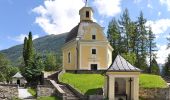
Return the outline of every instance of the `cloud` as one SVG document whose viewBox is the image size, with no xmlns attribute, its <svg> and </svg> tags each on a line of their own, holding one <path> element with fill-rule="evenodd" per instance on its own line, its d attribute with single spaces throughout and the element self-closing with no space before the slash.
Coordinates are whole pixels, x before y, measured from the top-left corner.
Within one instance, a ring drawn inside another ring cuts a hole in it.
<svg viewBox="0 0 170 100">
<path fill-rule="evenodd" d="M 134 0 L 133 2 L 136 4 L 141 2 L 141 0 Z"/>
<path fill-rule="evenodd" d="M 170 10 L 170 0 L 160 0 L 160 2 L 162 5 L 166 5 L 169 12 Z"/>
<path fill-rule="evenodd" d="M 170 28 L 170 24 L 168 23 L 170 23 L 170 19 L 162 19 L 154 21 L 149 20 L 151 21 L 147 21 L 146 26 L 151 26 L 152 28 L 153 33 L 157 35 L 158 35 L 167 31 L 168 28 Z"/>
<path fill-rule="evenodd" d="M 121 0 L 94 0 L 93 4 L 92 2 L 93 5 L 97 10 L 99 14 L 107 17 L 111 17 L 116 15 L 120 13 L 121 12 L 121 8 L 120 4 Z"/>
<path fill-rule="evenodd" d="M 170 55 L 170 48 L 168 49 L 167 50 L 167 45 L 157 45 L 157 46 L 159 50 L 157 52 L 157 62 L 160 64 L 164 64 L 168 56 L 169 53 Z"/>
<path fill-rule="evenodd" d="M 59 34 L 70 31 L 73 27 L 77 25 L 80 20 L 79 17 L 79 11 L 84 5 L 84 4 L 83 0 L 56 0 L 52 1 L 44 1 L 44 4 L 34 8 L 32 11 L 38 15 L 35 20 L 35 24 L 36 23 L 48 34 Z"/>
<path fill-rule="evenodd" d="M 158 12 L 158 16 L 161 16 L 161 12 Z"/>
<path fill-rule="evenodd" d="M 28 37 L 27 34 L 20 34 L 19 36 L 13 37 L 9 37 L 7 38 L 18 42 L 23 43 L 25 37 Z M 37 38 L 39 38 L 39 36 L 40 35 L 36 34 L 34 35 L 33 36 L 33 40 Z"/>
<path fill-rule="evenodd" d="M 148 3 L 147 6 L 149 8 L 153 9 L 153 6 L 152 5 Z"/>
</svg>

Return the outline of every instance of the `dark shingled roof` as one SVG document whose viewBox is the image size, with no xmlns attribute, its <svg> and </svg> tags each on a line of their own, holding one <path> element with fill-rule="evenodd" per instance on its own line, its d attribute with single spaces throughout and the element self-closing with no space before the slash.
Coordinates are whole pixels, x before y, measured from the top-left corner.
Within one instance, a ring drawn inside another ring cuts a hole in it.
<svg viewBox="0 0 170 100">
<path fill-rule="evenodd" d="M 127 61 L 122 57 L 119 55 L 117 55 L 117 56 L 113 63 L 109 68 L 108 71 L 122 71 L 126 72 L 127 71 L 139 71 L 137 72 L 141 71 L 141 70 L 133 66 Z"/>
<path fill-rule="evenodd" d="M 68 34 L 66 38 L 65 43 L 70 41 L 77 37 L 79 26 L 81 24 L 79 24 L 73 28 Z"/>
</svg>

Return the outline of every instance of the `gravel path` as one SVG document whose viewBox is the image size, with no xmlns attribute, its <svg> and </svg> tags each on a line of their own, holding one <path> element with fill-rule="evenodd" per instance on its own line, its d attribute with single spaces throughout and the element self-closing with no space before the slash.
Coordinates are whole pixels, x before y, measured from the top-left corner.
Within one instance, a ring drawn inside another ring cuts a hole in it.
<svg viewBox="0 0 170 100">
<path fill-rule="evenodd" d="M 19 88 L 18 90 L 19 94 L 19 98 L 22 99 L 28 99 L 31 98 L 29 99 L 33 98 L 31 94 L 29 93 L 27 89 L 23 88 Z"/>
</svg>

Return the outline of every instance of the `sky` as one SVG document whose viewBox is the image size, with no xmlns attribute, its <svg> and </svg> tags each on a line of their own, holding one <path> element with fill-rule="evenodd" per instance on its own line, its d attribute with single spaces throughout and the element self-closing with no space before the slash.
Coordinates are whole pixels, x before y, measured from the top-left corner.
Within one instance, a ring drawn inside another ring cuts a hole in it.
<svg viewBox="0 0 170 100">
<path fill-rule="evenodd" d="M 75 26 L 79 23 L 79 11 L 85 4 L 85 0 L 0 0 L 0 50 L 6 49 L 19 44 L 22 44 L 25 36 L 31 31 L 34 39 L 43 36 L 53 34 L 61 34 L 69 31 Z M 133 21 L 136 21 L 141 10 L 144 14 L 144 16 L 147 20 L 146 26 L 152 26 L 152 30 L 156 37 L 155 41 L 157 44 L 157 62 L 160 64 L 164 64 L 168 55 L 170 53 L 170 49 L 167 49 L 167 44 L 168 42 L 166 38 L 169 37 L 170 29 L 170 0 L 88 0 L 88 6 L 91 6 L 94 10 L 94 15 L 93 17 L 95 21 L 105 28 L 104 32 L 107 33 L 108 24 L 114 16 L 117 19 L 119 19 L 123 11 L 127 8 L 131 17 Z"/>
</svg>

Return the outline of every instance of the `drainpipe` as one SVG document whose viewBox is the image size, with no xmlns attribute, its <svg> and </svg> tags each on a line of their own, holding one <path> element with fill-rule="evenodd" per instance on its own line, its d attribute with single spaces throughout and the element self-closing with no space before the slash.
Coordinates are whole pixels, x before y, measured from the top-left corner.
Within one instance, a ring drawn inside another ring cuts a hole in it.
<svg viewBox="0 0 170 100">
<path fill-rule="evenodd" d="M 77 42 L 76 47 L 77 59 L 77 70 L 79 69 L 79 49 L 78 45 L 79 47 L 78 43 L 79 39 L 77 36 L 76 40 L 76 44 Z M 77 72 L 77 71 L 76 71 L 76 72 Z"/>
</svg>

